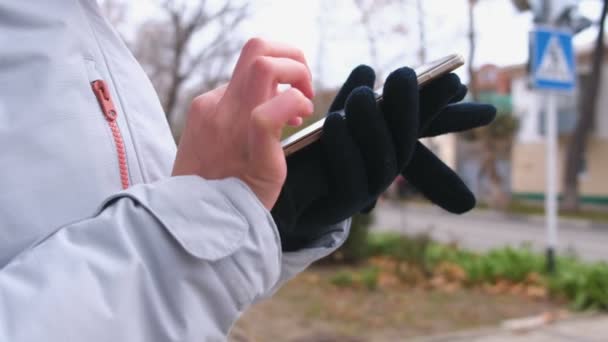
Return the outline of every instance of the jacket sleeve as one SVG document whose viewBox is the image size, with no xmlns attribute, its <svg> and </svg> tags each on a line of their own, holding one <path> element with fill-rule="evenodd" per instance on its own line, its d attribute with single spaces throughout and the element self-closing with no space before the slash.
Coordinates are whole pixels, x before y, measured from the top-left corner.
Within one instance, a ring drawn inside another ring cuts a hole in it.
<svg viewBox="0 0 608 342">
<path fill-rule="evenodd" d="M 312 264 L 313 262 L 330 254 L 342 245 L 346 240 L 350 231 L 351 218 L 346 220 L 334 225 L 329 229 L 327 234 L 316 241 L 311 245 L 301 250 L 293 252 L 283 252 L 281 266 L 280 279 L 266 297 L 275 293 L 282 285 Z"/>
<path fill-rule="evenodd" d="M 282 279 L 280 239 L 271 216 L 246 185 L 235 179 L 208 181 L 194 176 L 169 178 L 152 184 L 135 186 L 108 199 L 95 216 L 63 227 L 19 255 L 0 270 L 0 341 L 20 342 L 25 341 L 215 341 L 224 340 L 230 328 L 241 312 L 257 299 L 268 295 Z M 299 271 L 323 253 L 308 251 L 300 255 L 300 260 L 287 266 L 288 273 Z"/>
</svg>

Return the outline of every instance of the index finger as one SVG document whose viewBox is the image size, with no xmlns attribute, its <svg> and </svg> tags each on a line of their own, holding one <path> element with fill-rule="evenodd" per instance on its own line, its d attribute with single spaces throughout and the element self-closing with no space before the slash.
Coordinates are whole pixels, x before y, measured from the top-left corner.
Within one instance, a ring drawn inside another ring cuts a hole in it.
<svg viewBox="0 0 608 342">
<path fill-rule="evenodd" d="M 270 57 L 263 56 L 256 59 L 251 68 L 251 73 L 252 81 L 259 85 L 257 90 L 263 94 L 269 90 L 267 86 L 271 87 L 273 92 L 277 84 L 288 84 L 302 91 L 308 98 L 312 99 L 314 93 L 308 68 L 304 64 L 290 59 Z M 262 99 L 266 96 L 260 96 Z"/>
<path fill-rule="evenodd" d="M 260 38 L 251 38 L 243 47 L 241 55 L 237 64 L 237 68 L 247 66 L 260 56 L 287 58 L 300 62 L 305 65 L 310 75 L 310 69 L 304 54 L 300 49 L 291 46 L 283 43 L 267 41 Z"/>
</svg>

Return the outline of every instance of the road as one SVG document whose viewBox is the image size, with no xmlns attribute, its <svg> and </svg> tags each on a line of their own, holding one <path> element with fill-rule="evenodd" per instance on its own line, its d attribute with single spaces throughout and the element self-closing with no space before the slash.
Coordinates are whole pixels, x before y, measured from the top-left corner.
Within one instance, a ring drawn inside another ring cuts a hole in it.
<svg viewBox="0 0 608 342">
<path fill-rule="evenodd" d="M 475 210 L 464 215 L 453 215 L 429 205 L 413 204 L 399 204 L 384 202 L 375 209 L 375 222 L 372 229 L 376 231 L 390 231 L 410 234 L 423 232 L 427 232 L 435 239 L 442 242 L 456 242 L 461 246 L 471 249 L 481 251 L 508 245 L 517 246 L 527 243 L 535 250 L 541 252 L 545 250 L 546 233 L 543 219 L 538 217 L 534 218 L 508 215 L 496 212 Z M 558 238 L 558 253 L 573 252 L 584 260 L 593 261 L 608 261 L 608 227 L 583 221 L 569 220 L 560 219 Z"/>
</svg>

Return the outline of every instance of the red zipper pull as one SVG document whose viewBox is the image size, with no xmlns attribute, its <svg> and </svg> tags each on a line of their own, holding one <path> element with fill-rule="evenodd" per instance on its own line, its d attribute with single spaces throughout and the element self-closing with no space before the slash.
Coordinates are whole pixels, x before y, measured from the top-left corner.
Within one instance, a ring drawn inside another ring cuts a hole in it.
<svg viewBox="0 0 608 342">
<path fill-rule="evenodd" d="M 92 81 L 92 88 L 104 115 L 112 132 L 112 136 L 116 147 L 121 183 L 123 189 L 127 189 L 129 186 L 129 172 L 127 162 L 126 150 L 120 129 L 116 120 L 118 113 L 111 97 L 110 91 L 105 81 L 101 80 Z"/>
<path fill-rule="evenodd" d="M 117 116 L 117 111 L 112 100 L 110 92 L 107 85 L 105 81 L 101 80 L 96 81 L 92 82 L 93 91 L 97 98 L 106 119 L 111 122 L 115 121 Z"/>
</svg>

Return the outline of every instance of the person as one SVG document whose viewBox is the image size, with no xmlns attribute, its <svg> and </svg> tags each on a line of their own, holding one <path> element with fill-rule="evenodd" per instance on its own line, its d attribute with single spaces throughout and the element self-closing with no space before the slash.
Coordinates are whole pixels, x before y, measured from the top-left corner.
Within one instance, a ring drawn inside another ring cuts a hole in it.
<svg viewBox="0 0 608 342">
<path fill-rule="evenodd" d="M 465 129 L 492 121 L 492 109 L 486 106 L 456 104 L 467 90 L 453 74 L 419 92 L 412 69 L 402 68 L 393 73 L 386 82 L 384 106 L 377 106 L 372 94 L 373 72 L 367 67 L 357 67 L 340 91 L 330 111 L 345 107 L 346 119 L 335 113 L 327 117 L 322 140 L 286 161 L 279 143 L 280 131 L 286 125 L 297 125 L 313 111 L 311 76 L 302 52 L 289 46 L 253 38 L 244 46 L 229 84 L 195 98 L 190 108 L 186 127 L 177 150 L 159 101 L 144 72 L 102 15 L 95 0 L 7 1 L 0 4 L 0 140 L 4 149 L 0 156 L 0 222 L 0 341 L 224 341 L 234 321 L 253 303 L 272 294 L 282 284 L 311 263 L 335 250 L 347 237 L 350 216 L 371 208 L 376 198 L 400 172 L 420 180 L 421 169 L 429 170 L 433 176 L 451 181 L 453 175 L 417 142 L 418 137 Z M 450 207 L 441 198 L 470 195 L 457 185 L 445 197 L 422 178 L 419 184 L 438 204 Z M 292 84 L 291 89 L 278 93 L 277 83 Z"/>
</svg>

